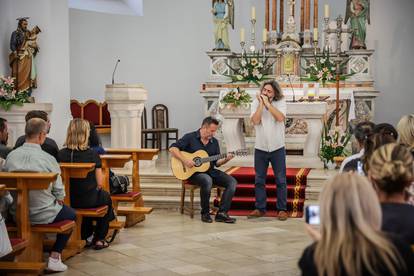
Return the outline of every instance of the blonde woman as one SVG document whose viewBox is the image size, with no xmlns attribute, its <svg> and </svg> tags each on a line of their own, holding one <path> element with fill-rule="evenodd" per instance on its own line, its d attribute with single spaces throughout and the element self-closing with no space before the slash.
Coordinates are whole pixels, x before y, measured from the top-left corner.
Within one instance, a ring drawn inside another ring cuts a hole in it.
<svg viewBox="0 0 414 276">
<path fill-rule="evenodd" d="M 372 185 L 365 177 L 352 173 L 346 173 L 337 175 L 324 186 L 320 198 L 320 216 L 321 228 L 320 233 L 315 230 L 310 232 L 318 241 L 306 248 L 298 264 L 303 275 L 335 276 L 398 275 L 414 275 L 414 256 L 409 245 L 394 237 L 389 237 L 380 232 L 381 222 L 381 210 L 378 198 Z"/>
<path fill-rule="evenodd" d="M 74 208 L 94 208 L 104 205 L 108 205 L 108 212 L 103 218 L 94 218 L 97 221 L 95 229 L 93 226 L 93 219 L 91 218 L 84 218 L 82 224 L 82 239 L 86 240 L 93 235 L 92 244 L 96 250 L 102 249 L 108 247 L 108 243 L 105 240 L 109 227 L 109 222 L 115 218 L 112 206 L 112 202 L 109 193 L 102 189 L 102 183 L 103 179 L 101 161 L 98 154 L 93 150 L 89 146 L 90 125 L 88 121 L 80 119 L 73 119 L 70 123 L 67 130 L 67 135 L 65 145 L 66 147 L 59 151 L 58 157 L 61 162 L 88 163 L 95 163 L 95 170 L 89 173 L 85 179 L 71 179 L 70 193 L 71 205 Z"/>
<path fill-rule="evenodd" d="M 397 125 L 397 130 L 399 134 L 399 142 L 404 145 L 408 146 L 413 156 L 414 156 L 414 114 L 409 114 L 411 115 L 406 115 L 401 118 Z M 414 184 L 413 182 L 407 190 L 406 189 L 407 195 L 407 201 L 412 205 L 414 205 Z"/>
<path fill-rule="evenodd" d="M 407 204 L 405 197 L 405 189 L 410 186 L 414 179 L 413 166 L 413 158 L 410 151 L 406 146 L 393 143 L 382 146 L 374 152 L 369 161 L 369 170 L 368 175 L 370 179 L 377 191 L 381 205 L 383 215 L 382 230 L 388 232 L 397 234 L 403 238 L 409 243 L 414 245 L 414 206 Z"/>
</svg>

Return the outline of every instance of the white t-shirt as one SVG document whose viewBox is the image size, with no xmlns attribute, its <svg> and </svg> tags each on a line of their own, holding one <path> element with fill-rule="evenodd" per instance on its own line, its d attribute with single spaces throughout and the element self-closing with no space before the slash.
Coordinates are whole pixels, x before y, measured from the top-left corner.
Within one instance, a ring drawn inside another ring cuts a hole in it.
<svg viewBox="0 0 414 276">
<path fill-rule="evenodd" d="M 263 151 L 270 152 L 277 150 L 285 146 L 285 121 L 280 122 L 276 120 L 270 112 L 264 107 L 260 124 L 255 125 L 256 138 L 255 139 L 255 148 Z M 287 107 L 285 98 L 280 99 L 282 100 L 276 101 L 272 101 L 272 105 L 282 113 L 286 116 Z M 259 105 L 259 101 L 255 98 L 251 106 L 251 113 L 250 117 L 252 117 L 256 111 Z"/>
</svg>

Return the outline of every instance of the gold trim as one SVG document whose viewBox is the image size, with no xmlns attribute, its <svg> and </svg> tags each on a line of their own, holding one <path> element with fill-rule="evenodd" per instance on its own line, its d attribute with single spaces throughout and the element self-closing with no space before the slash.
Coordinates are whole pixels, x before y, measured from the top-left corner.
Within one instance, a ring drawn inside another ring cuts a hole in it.
<svg viewBox="0 0 414 276">
<path fill-rule="evenodd" d="M 305 171 L 305 169 L 301 168 L 295 177 L 296 177 L 294 192 L 294 197 L 292 205 L 292 213 L 291 217 L 297 217 L 298 215 L 298 205 L 300 197 L 300 195 L 301 181 Z"/>
</svg>

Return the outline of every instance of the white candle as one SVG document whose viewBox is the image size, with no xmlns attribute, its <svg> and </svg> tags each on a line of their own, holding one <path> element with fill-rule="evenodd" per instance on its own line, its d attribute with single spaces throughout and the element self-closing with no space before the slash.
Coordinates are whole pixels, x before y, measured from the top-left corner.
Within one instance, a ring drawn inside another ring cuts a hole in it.
<svg viewBox="0 0 414 276">
<path fill-rule="evenodd" d="M 255 21 L 256 17 L 256 11 L 255 6 L 252 6 L 251 11 L 251 19 L 254 19 Z"/>
<path fill-rule="evenodd" d="M 329 6 L 330 5 L 326 4 L 324 6 L 324 16 L 325 18 L 329 18 Z"/>
<path fill-rule="evenodd" d="M 303 83 L 303 96 L 306 97 L 308 96 L 308 83 Z"/>
<path fill-rule="evenodd" d="M 320 84 L 319 83 L 315 83 L 314 85 L 315 93 L 316 98 L 319 98 L 320 93 L 319 92 Z"/>
<path fill-rule="evenodd" d="M 318 41 L 318 30 L 319 29 L 315 28 L 314 29 L 313 37 L 314 41 Z"/>
<path fill-rule="evenodd" d="M 246 29 L 242 28 L 240 30 L 240 38 L 241 42 L 244 42 L 245 40 L 245 30 Z"/>
<path fill-rule="evenodd" d="M 262 38 L 263 38 L 263 42 L 266 42 L 267 40 L 267 29 L 263 29 Z"/>
</svg>

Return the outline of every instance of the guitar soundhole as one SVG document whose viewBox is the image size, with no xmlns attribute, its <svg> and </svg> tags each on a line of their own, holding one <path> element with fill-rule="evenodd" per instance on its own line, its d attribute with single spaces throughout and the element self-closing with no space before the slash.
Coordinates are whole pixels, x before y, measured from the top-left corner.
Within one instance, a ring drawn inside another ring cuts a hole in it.
<svg viewBox="0 0 414 276">
<path fill-rule="evenodd" d="M 202 165 L 202 162 L 200 157 L 197 157 L 193 159 L 194 162 L 196 167 L 198 167 Z"/>
</svg>

